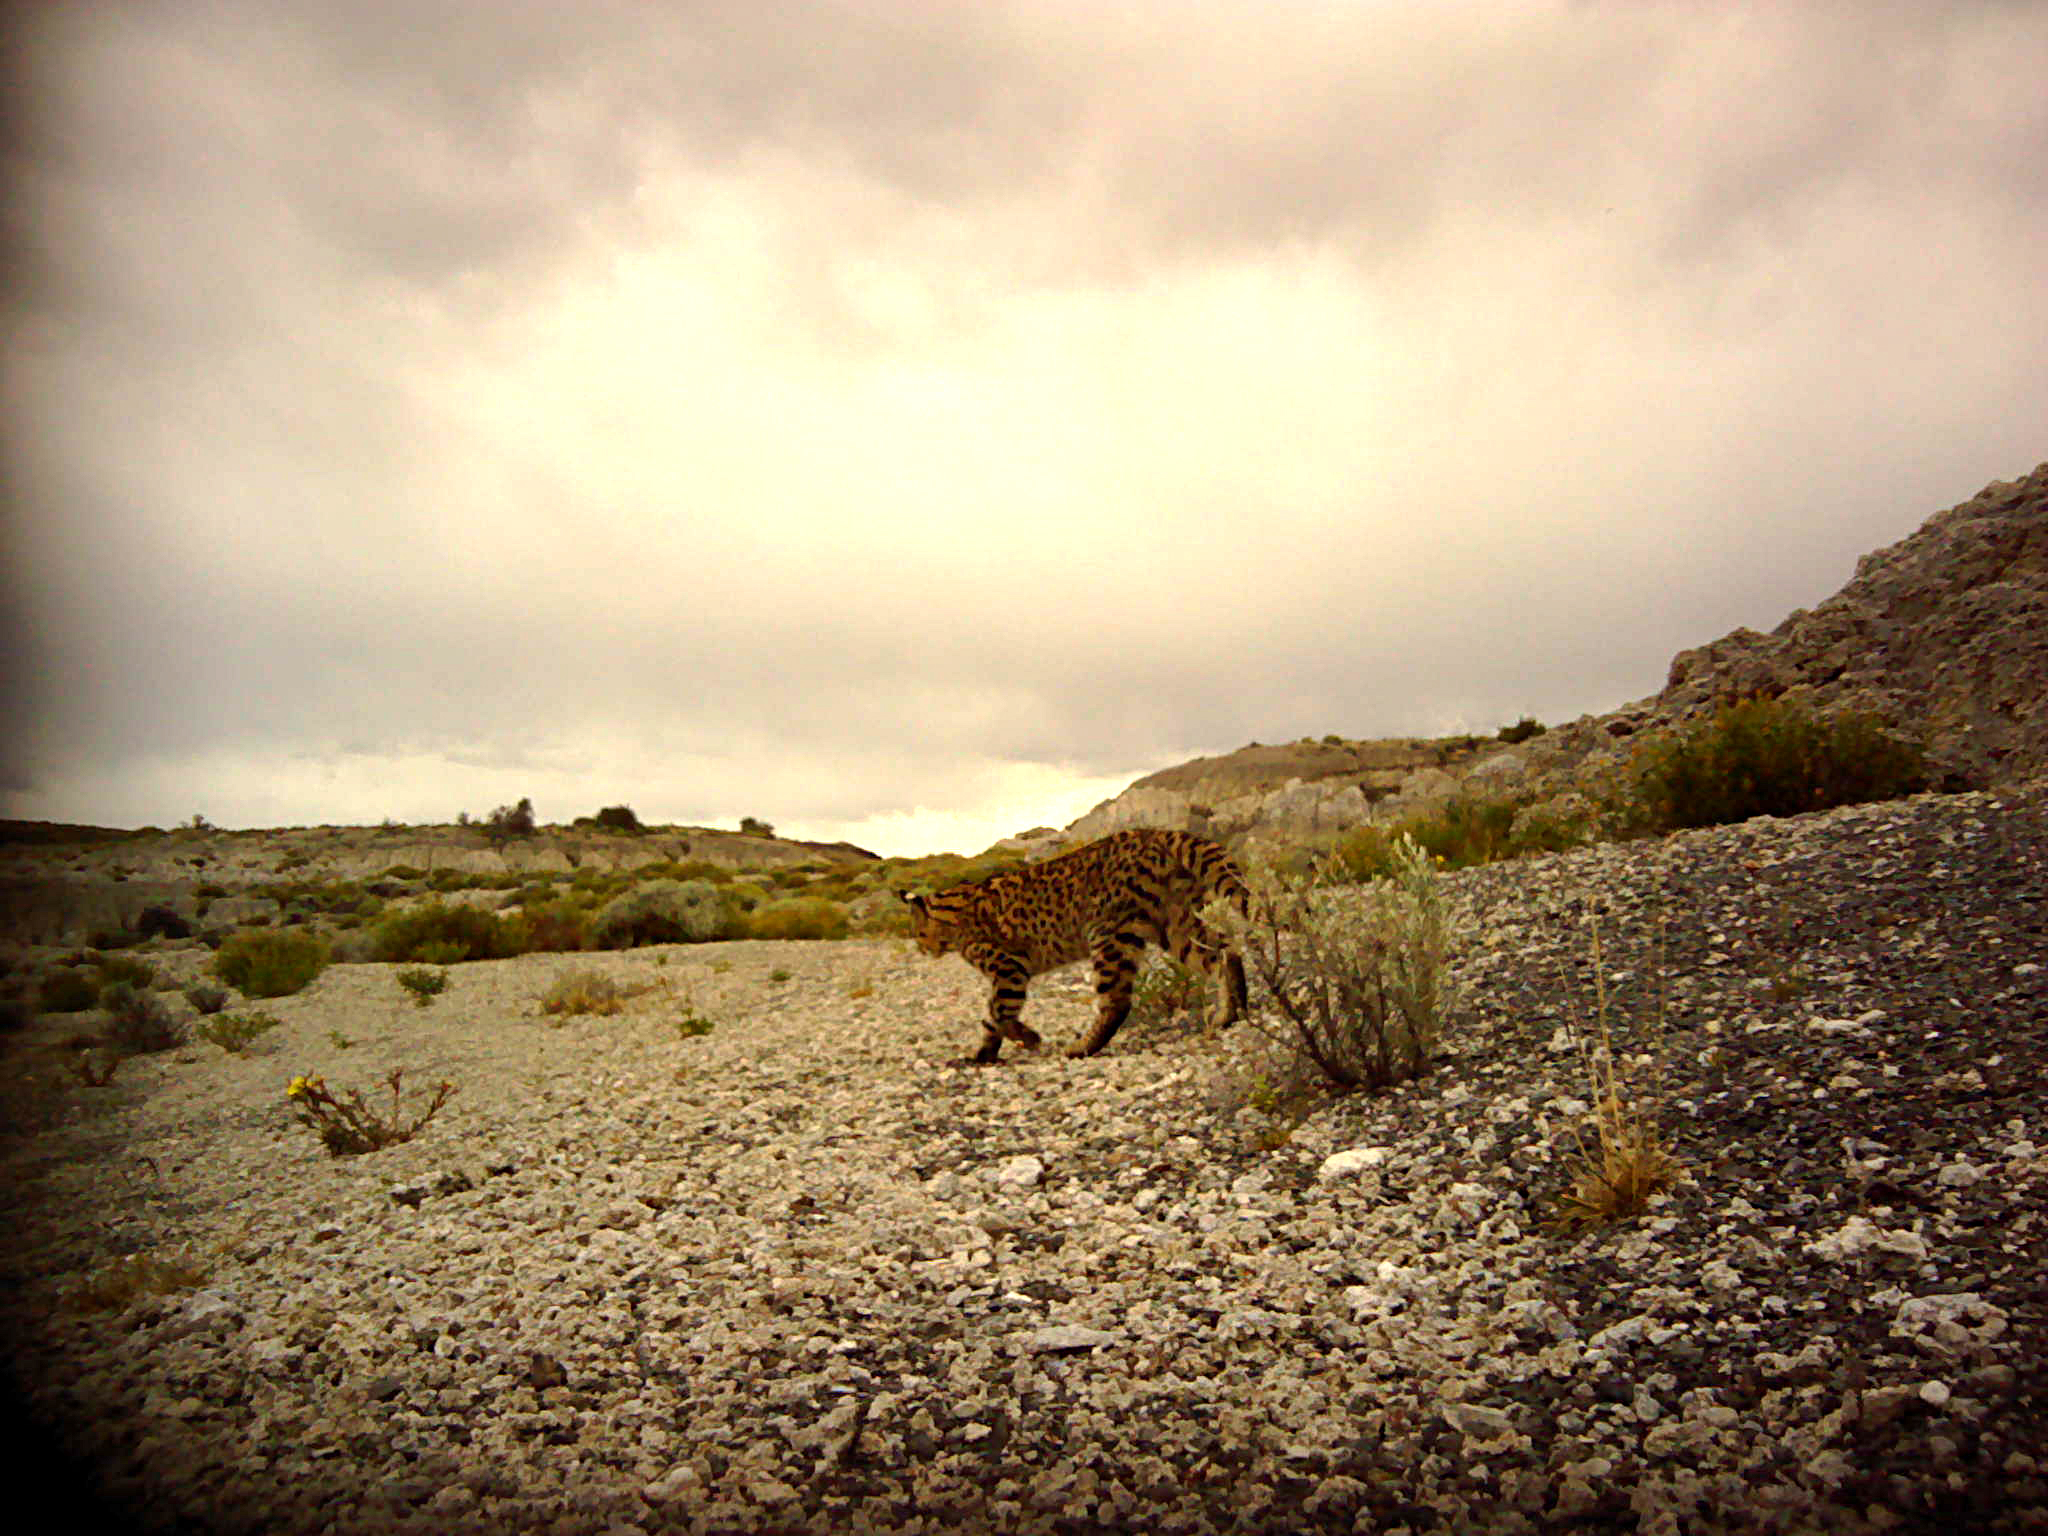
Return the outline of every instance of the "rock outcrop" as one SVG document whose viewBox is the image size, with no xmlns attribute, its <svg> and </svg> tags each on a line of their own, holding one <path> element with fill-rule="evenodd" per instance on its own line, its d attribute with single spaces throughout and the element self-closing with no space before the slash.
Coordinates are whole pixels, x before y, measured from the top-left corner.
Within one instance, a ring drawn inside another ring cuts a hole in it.
<svg viewBox="0 0 2048 1536">
<path fill-rule="evenodd" d="M 2048 463 L 2019 480 L 1993 483 L 1969 501 L 1935 514 L 1904 541 L 1864 556 L 1846 587 L 1814 608 L 1797 610 L 1767 635 L 1745 628 L 1675 656 L 1662 691 L 1602 715 L 1589 715 L 1516 745 L 1473 739 L 1303 742 L 1192 760 L 1141 779 L 1072 824 L 1067 837 L 1078 841 L 1128 826 L 1178 826 L 1222 837 L 1292 838 L 1332 832 L 1440 803 L 1461 788 L 1540 801 L 1540 813 L 1585 820 L 1585 792 L 1621 768 L 1646 734 L 1689 724 L 1730 700 L 1761 694 L 1789 698 L 1821 711 L 1864 710 L 1925 741 L 1933 768 L 1954 788 L 2017 782 L 2048 771 Z"/>
<path fill-rule="evenodd" d="M 1732 696 L 1760 692 L 1804 697 L 1821 708 L 1850 707 L 1874 711 L 1903 727 L 1924 731 L 1932 755 L 1942 767 L 1971 785 L 2020 778 L 2048 769 L 2048 463 L 2021 480 L 1993 483 L 1973 499 L 1935 515 L 1904 541 L 1863 557 L 1850 584 L 1812 610 L 1797 610 L 1767 635 L 1744 629 L 1677 656 L 1650 712 L 1661 722 L 1685 718 Z"/>
<path fill-rule="evenodd" d="M 1450 793 L 1462 777 L 1501 749 L 1498 744 L 1469 738 L 1351 741 L 1333 737 L 1281 745 L 1252 744 L 1233 753 L 1196 759 L 1142 778 L 1119 795 L 1098 805 L 1068 828 L 1068 841 L 1083 841 L 1129 827 L 1153 826 L 1185 828 L 1216 837 L 1298 837 L 1355 826 L 1384 812 Z"/>
</svg>

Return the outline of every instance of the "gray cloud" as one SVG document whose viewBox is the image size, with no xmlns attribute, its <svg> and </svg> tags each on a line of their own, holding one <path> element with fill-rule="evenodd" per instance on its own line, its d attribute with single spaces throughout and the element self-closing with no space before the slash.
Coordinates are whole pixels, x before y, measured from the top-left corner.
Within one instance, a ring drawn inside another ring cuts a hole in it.
<svg viewBox="0 0 2048 1536">
<path fill-rule="evenodd" d="M 2048 305 L 2033 267 L 2046 239 L 2048 19 L 2035 7 L 1074 7 L 1048 2 L 947 8 L 877 1 L 806 6 L 246 5 L 48 8 L 17 42 L 19 126 L 9 150 L 6 446 L 16 513 L 7 552 L 20 666 L 1 799 L 12 813 L 165 822 L 206 804 L 217 821 L 452 814 L 544 787 L 568 816 L 634 792 L 642 813 L 967 838 L 1186 754 L 1303 734 L 1432 731 L 1603 708 L 1656 688 L 1672 651 L 1820 599 L 1930 511 L 2041 458 Z"/>
</svg>

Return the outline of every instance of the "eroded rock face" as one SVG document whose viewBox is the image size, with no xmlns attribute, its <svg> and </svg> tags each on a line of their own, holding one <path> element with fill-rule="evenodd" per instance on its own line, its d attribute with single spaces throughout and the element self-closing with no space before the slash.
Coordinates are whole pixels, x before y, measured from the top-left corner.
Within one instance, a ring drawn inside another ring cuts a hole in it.
<svg viewBox="0 0 2048 1536">
<path fill-rule="evenodd" d="M 1373 818 L 1376 807 L 1405 805 L 1453 791 L 1461 775 L 1503 749 L 1494 743 L 1402 738 L 1370 741 L 1307 740 L 1279 747 L 1255 743 L 1230 754 L 1193 760 L 1147 776 L 1073 823 L 1066 832 L 1070 841 L 1086 841 L 1124 828 L 1153 826 L 1192 830 L 1212 837 L 1299 837 L 1341 830 Z"/>
<path fill-rule="evenodd" d="M 1686 718 L 1732 696 L 1762 692 L 1798 696 L 1819 707 L 1867 709 L 1927 732 L 1932 757 L 1969 784 L 2016 779 L 2048 769 L 2048 463 L 2018 481 L 1994 482 L 1974 498 L 1933 516 L 1906 540 L 1863 557 L 1850 584 L 1811 610 L 1796 610 L 1768 635 L 1744 628 L 1674 658 L 1664 690 L 1646 704 L 1660 722 Z"/>
</svg>

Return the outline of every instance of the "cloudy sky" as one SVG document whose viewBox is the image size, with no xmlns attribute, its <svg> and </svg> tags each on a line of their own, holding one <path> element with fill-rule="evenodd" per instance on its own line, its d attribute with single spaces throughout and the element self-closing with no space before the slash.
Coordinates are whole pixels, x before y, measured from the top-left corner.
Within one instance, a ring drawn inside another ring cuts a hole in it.
<svg viewBox="0 0 2048 1536">
<path fill-rule="evenodd" d="M 960 849 L 1077 814 L 1147 770 L 1255 740 L 1435 733 L 1602 710 L 1655 691 L 1674 651 L 1819 601 L 1928 515 L 2048 456 L 2048 4 L 1385 4 L 1369 0 L 717 0 L 713 3 L 85 0 L 9 10 L 4 391 L 6 720 L 0 814 L 127 825 L 433 821 L 531 796 L 545 821 L 628 802 L 646 819 L 775 826 L 897 853 Z"/>
</svg>

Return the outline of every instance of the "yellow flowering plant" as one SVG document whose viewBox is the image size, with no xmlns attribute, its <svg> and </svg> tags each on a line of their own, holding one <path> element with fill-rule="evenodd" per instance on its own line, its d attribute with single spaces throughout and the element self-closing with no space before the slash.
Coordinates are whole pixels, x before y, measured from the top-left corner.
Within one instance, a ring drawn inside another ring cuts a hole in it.
<svg viewBox="0 0 2048 1536">
<path fill-rule="evenodd" d="M 454 1084 L 444 1080 L 434 1087 L 425 1108 L 408 1121 L 401 1112 L 403 1069 L 394 1069 L 385 1081 L 392 1097 L 388 1114 L 373 1108 L 358 1090 L 349 1090 L 337 1097 L 319 1076 L 294 1075 L 285 1092 L 297 1118 L 314 1130 L 331 1156 L 356 1155 L 412 1139 L 457 1090 Z"/>
</svg>

